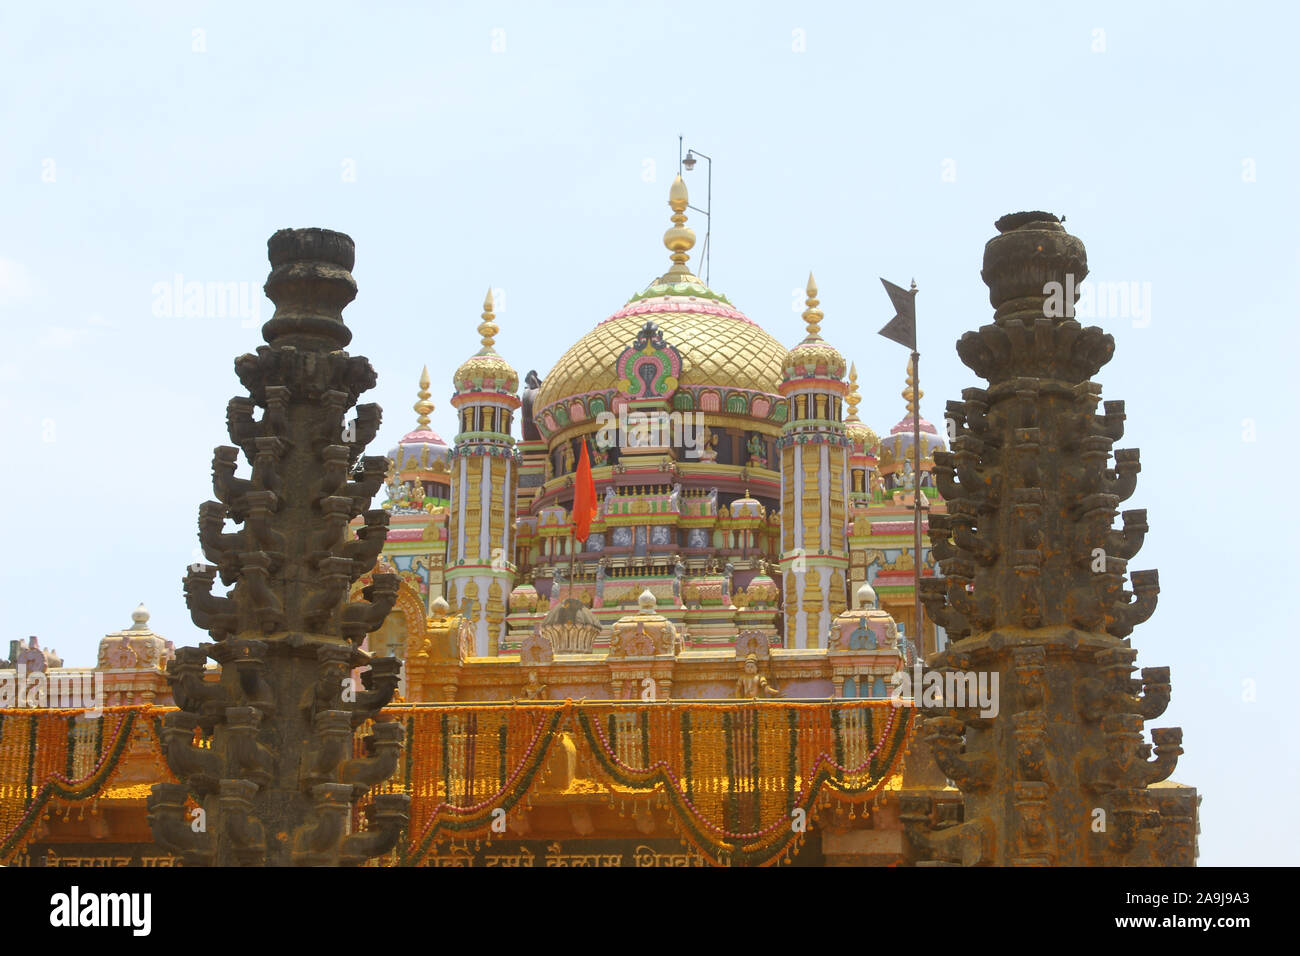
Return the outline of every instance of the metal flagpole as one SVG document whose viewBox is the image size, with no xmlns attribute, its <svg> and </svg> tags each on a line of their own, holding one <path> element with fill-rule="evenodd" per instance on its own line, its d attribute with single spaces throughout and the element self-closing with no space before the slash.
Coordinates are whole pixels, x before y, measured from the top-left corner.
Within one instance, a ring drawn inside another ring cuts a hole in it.
<svg viewBox="0 0 1300 956">
<path fill-rule="evenodd" d="M 914 349 L 911 355 L 912 364 L 914 419 L 913 477 L 914 491 L 914 613 L 916 653 L 919 659 L 923 659 L 923 626 L 921 596 L 922 557 L 922 528 L 921 449 L 919 403 L 919 352 Z"/>
<path fill-rule="evenodd" d="M 576 554 L 576 529 L 571 522 L 569 575 L 568 595 L 571 599 L 574 595 L 574 573 Z M 576 521 L 576 518 L 572 520 Z"/>
<path fill-rule="evenodd" d="M 911 375 L 913 427 L 914 559 L 914 632 L 913 639 L 918 667 L 923 659 L 923 615 L 920 589 L 922 569 L 921 527 L 922 523 L 921 454 L 919 403 L 919 352 L 917 348 L 915 301 L 917 287 L 913 279 L 910 290 L 906 290 L 882 278 L 882 283 L 896 311 L 895 316 L 878 333 L 910 349 L 912 366 Z"/>
</svg>

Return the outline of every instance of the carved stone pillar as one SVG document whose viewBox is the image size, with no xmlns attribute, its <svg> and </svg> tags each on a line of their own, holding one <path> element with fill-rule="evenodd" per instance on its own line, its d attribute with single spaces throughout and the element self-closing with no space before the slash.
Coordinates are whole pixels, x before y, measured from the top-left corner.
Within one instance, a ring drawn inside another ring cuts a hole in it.
<svg viewBox="0 0 1300 956">
<path fill-rule="evenodd" d="M 179 649 L 167 672 L 178 708 L 163 720 L 163 754 L 182 783 L 156 785 L 148 803 L 155 839 L 190 865 L 254 866 L 354 865 L 391 849 L 407 821 L 407 796 L 382 795 L 367 810 L 367 827 L 348 835 L 350 809 L 372 786 L 385 780 L 397 765 L 404 733 L 400 723 L 376 723 L 366 742 L 368 756 L 353 757 L 353 729 L 375 718 L 397 688 L 400 664 L 396 658 L 371 659 L 359 646 L 383 621 L 397 596 L 397 576 L 378 573 L 357 602 L 347 601 L 349 585 L 372 567 L 386 537 L 387 512 L 367 509 L 386 472 L 386 458 L 361 455 L 380 425 L 380 407 L 355 403 L 377 380 L 367 359 L 343 351 L 352 337 L 340 314 L 355 295 L 352 239 L 321 228 L 278 231 L 268 242 L 272 270 L 265 287 L 277 310 L 262 329 L 266 344 L 235 360 L 235 371 L 248 392 L 226 406 L 231 446 L 217 447 L 213 463 L 214 500 L 200 506 L 200 543 L 208 564 L 192 565 L 183 584 L 192 619 L 214 642 Z M 196 828 L 184 802 L 191 792 L 202 802 L 205 826 Z M 347 541 L 346 522 L 364 513 L 366 533 Z M 204 662 L 210 657 L 222 665 L 220 683 L 204 681 Z M 234 477 L 240 451 L 251 465 L 250 478 Z M 224 597 L 210 593 L 217 576 L 234 590 Z M 369 664 L 360 688 L 352 686 L 351 671 Z M 193 745 L 195 730 L 211 738 L 211 748 Z M 355 404 L 355 420 L 344 420 Z"/>
<path fill-rule="evenodd" d="M 1156 571 L 1127 571 L 1147 529 L 1144 510 L 1123 512 L 1123 530 L 1111 528 L 1119 505 L 1135 491 L 1139 452 L 1112 447 L 1123 436 L 1124 403 L 1100 402 L 1101 386 L 1089 380 L 1113 355 L 1113 336 L 1072 318 L 1077 286 L 1087 274 L 1085 247 L 1050 214 L 1034 212 L 1005 216 L 985 250 L 983 274 L 995 311 L 993 322 L 962 336 L 956 348 L 964 363 L 989 382 L 946 406 L 955 438 L 950 452 L 935 452 L 934 477 L 950 513 L 930 516 L 930 537 L 943 577 L 923 581 L 923 601 L 932 620 L 945 628 L 952 644 L 926 663 L 948 682 L 943 716 L 928 717 L 921 728 L 939 767 L 964 792 L 965 822 L 947 827 L 918 799 L 906 806 L 905 828 L 920 861 L 1033 865 L 1167 865 L 1191 861 L 1188 827 L 1163 815 L 1150 785 L 1170 775 L 1181 750 L 1181 730 L 1154 730 L 1155 760 L 1143 738 L 1144 721 L 1159 716 L 1169 699 L 1168 670 L 1146 669 L 1140 681 L 1132 678 L 1134 651 L 1125 640 L 1154 610 L 1159 586 Z M 993 692 L 992 706 L 958 697 L 972 679 Z"/>
</svg>

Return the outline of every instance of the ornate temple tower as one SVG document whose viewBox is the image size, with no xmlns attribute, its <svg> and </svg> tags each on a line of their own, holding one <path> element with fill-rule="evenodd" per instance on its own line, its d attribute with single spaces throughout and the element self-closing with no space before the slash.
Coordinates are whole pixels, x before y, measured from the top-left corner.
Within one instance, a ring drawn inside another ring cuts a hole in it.
<svg viewBox="0 0 1300 956">
<path fill-rule="evenodd" d="M 433 601 L 443 596 L 449 508 L 451 498 L 450 445 L 431 428 L 430 415 L 434 409 L 427 367 L 421 373 L 416 401 L 412 406 L 417 415 L 417 427 L 402 437 L 397 445 L 388 451 L 387 495 L 381 506 L 391 515 L 384 554 L 390 570 L 395 570 L 403 581 L 395 611 L 380 631 L 371 635 L 368 648 L 379 657 L 413 645 L 409 639 L 419 634 Z"/>
<path fill-rule="evenodd" d="M 147 805 L 156 841 L 191 866 L 355 865 L 391 849 L 408 820 L 409 795 L 380 793 L 366 810 L 367 829 L 349 833 L 354 804 L 396 768 L 405 733 L 401 723 L 376 720 L 366 746 L 372 756 L 353 756 L 354 729 L 377 718 L 397 687 L 400 664 L 396 658 L 372 659 L 359 646 L 392 609 L 398 588 L 397 576 L 377 573 L 358 601 L 348 601 L 349 585 L 372 567 L 385 541 L 389 513 L 368 507 L 387 470 L 384 456 L 361 456 L 380 425 L 380 408 L 374 404 L 356 405 L 356 419 L 347 424 L 345 414 L 377 379 L 367 359 L 343 351 L 352 338 L 340 312 L 356 296 L 353 241 L 345 235 L 321 229 L 280 230 L 267 242 L 272 269 L 264 290 L 277 309 L 262 331 L 267 344 L 235 360 L 236 373 L 249 393 L 227 403 L 227 426 L 233 446 L 217 447 L 212 465 L 215 500 L 200 506 L 199 537 L 208 564 L 192 566 L 183 583 L 193 623 L 208 632 L 214 643 L 180 648 L 167 668 L 177 710 L 163 717 L 163 754 L 181 783 L 156 784 Z M 344 535 L 350 519 L 364 512 L 365 522 L 354 541 Z M 204 667 L 209 656 L 222 666 L 219 683 L 207 680 Z M 252 466 L 249 478 L 235 477 L 240 450 Z M 368 664 L 361 691 L 352 686 L 351 671 Z M 217 573 L 232 590 L 225 596 L 211 594 Z M 208 741 L 196 747 L 196 733 Z"/>
<path fill-rule="evenodd" d="M 945 678 L 944 716 L 927 717 L 922 728 L 940 768 L 963 792 L 965 822 L 956 826 L 923 796 L 903 798 L 902 817 L 918 861 L 943 864 L 1060 865 L 1190 865 L 1194 862 L 1195 790 L 1151 787 L 1170 775 L 1182 750 L 1180 728 L 1152 730 L 1153 747 L 1143 739 L 1144 723 L 1161 715 L 1171 697 L 1168 668 L 1147 668 L 1134 680 L 1131 631 L 1153 613 L 1159 586 L 1156 571 L 1131 571 L 1132 593 L 1123 589 L 1125 576 L 1147 530 L 1145 510 L 1124 511 L 1122 531 L 1111 528 L 1119 504 L 1135 492 L 1139 451 L 1111 448 L 1123 436 L 1124 403 L 1107 401 L 1096 415 L 1102 387 L 1090 379 L 1114 354 L 1113 336 L 1074 321 L 1071 298 L 1062 311 L 1050 307 L 1052 295 L 1075 289 L 1087 274 L 1085 246 L 1048 213 L 1028 212 L 1003 217 L 985 251 L 982 275 L 995 310 L 993 322 L 962 336 L 956 348 L 963 362 L 990 384 L 968 389 L 946 409 L 957 430 L 952 452 L 935 452 L 935 477 L 950 513 L 930 517 L 930 534 L 944 577 L 922 580 L 925 608 L 953 640 L 947 649 L 930 657 L 931 676 Z M 995 691 L 993 714 L 956 694 L 969 674 Z"/>
<path fill-rule="evenodd" d="M 846 503 L 850 477 L 848 466 L 849 442 L 842 419 L 841 404 L 846 393 L 844 358 L 818 334 L 823 313 L 818 307 L 817 288 L 810 273 L 803 319 L 807 325 L 807 337 L 787 353 L 780 390 L 790 405 L 790 414 L 779 441 L 782 527 L 781 564 L 784 584 L 785 646 L 814 649 L 823 646 L 832 620 L 846 609 L 848 555 Z"/>
<path fill-rule="evenodd" d="M 508 596 L 514 585 L 515 503 L 520 457 L 510 434 L 513 415 L 520 407 L 518 373 L 494 350 L 494 338 L 499 329 L 494 320 L 492 290 L 488 290 L 479 327 L 483 347 L 455 372 L 452 404 L 459 413 L 459 429 L 450 459 L 452 508 L 450 517 L 446 566 L 447 601 L 469 620 L 475 631 L 475 655 L 495 657 L 504 638 Z"/>
</svg>

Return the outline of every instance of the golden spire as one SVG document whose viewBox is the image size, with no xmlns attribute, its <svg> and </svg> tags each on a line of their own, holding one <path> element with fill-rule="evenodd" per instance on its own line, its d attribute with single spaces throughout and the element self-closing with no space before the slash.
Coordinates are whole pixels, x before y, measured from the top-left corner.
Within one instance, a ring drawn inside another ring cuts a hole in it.
<svg viewBox="0 0 1300 956">
<path fill-rule="evenodd" d="M 848 411 L 846 422 L 858 422 L 857 408 L 861 400 L 857 382 L 858 378 L 855 363 L 851 363 L 849 377 L 849 390 L 846 396 Z"/>
<path fill-rule="evenodd" d="M 492 351 L 494 343 L 494 338 L 499 329 L 495 322 L 492 289 L 489 287 L 484 302 L 481 323 L 477 326 L 477 330 L 481 336 L 481 340 L 484 352 Z"/>
<path fill-rule="evenodd" d="M 817 297 L 817 287 L 811 270 L 806 288 L 807 297 L 806 302 L 807 307 L 802 314 L 802 318 L 806 322 L 808 334 L 806 340 L 812 340 L 819 339 L 820 323 L 824 316 L 823 311 L 817 308 L 819 301 Z"/>
<path fill-rule="evenodd" d="M 418 416 L 417 421 L 421 430 L 428 430 L 430 423 L 429 414 L 433 411 L 435 406 L 430 400 L 431 394 L 429 390 L 430 380 L 426 365 L 422 371 L 419 382 L 420 389 L 417 393 L 418 401 L 412 405 Z"/>
<path fill-rule="evenodd" d="M 924 392 L 916 388 L 916 381 L 913 361 L 909 357 L 907 372 L 907 385 L 900 395 L 906 400 L 909 417 L 918 417 L 919 400 L 923 397 Z"/>
<path fill-rule="evenodd" d="M 660 281 L 665 282 L 687 281 L 695 278 L 686 265 L 689 250 L 695 245 L 695 233 L 683 224 L 688 220 L 685 214 L 689 202 L 687 188 L 679 173 L 670 187 L 669 204 L 673 212 L 671 219 L 674 225 L 665 232 L 663 239 L 664 244 L 671 254 L 673 265 Z"/>
</svg>

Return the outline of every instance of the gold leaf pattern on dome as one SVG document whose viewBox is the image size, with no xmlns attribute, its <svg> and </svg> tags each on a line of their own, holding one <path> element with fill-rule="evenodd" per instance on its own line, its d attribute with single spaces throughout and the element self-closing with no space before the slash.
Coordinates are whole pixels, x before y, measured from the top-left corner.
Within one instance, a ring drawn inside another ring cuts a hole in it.
<svg viewBox="0 0 1300 956">
<path fill-rule="evenodd" d="M 846 423 L 846 433 L 853 442 L 856 448 L 860 449 L 864 454 L 874 455 L 879 443 L 879 439 L 874 430 L 860 421 L 856 420 Z"/>
<path fill-rule="evenodd" d="M 568 349 L 545 379 L 535 407 L 540 411 L 560 400 L 585 393 L 612 390 L 616 384 L 615 361 L 634 339 L 648 318 L 654 321 L 669 343 L 678 350 L 683 361 L 679 389 L 707 385 L 751 390 L 776 395 L 779 387 L 786 350 L 782 344 L 756 324 L 741 318 L 703 313 L 650 310 L 628 314 L 601 323 Z M 688 299 L 668 296 L 665 301 L 689 305 Z"/>
</svg>

